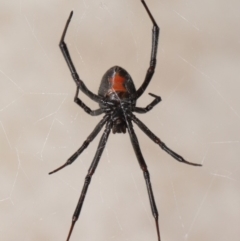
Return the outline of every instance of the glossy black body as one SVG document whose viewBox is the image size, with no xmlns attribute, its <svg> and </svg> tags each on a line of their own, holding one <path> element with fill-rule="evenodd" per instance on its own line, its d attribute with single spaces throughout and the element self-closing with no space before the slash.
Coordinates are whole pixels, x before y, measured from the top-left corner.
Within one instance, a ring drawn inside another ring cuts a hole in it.
<svg viewBox="0 0 240 241">
<path fill-rule="evenodd" d="M 76 93 L 73 101 L 84 110 L 88 115 L 95 116 L 105 114 L 104 116 L 80 147 L 66 162 L 66 163 L 48 174 L 52 174 L 73 163 L 77 158 L 89 145 L 99 133 L 105 125 L 105 128 L 101 138 L 96 152 L 85 179 L 81 194 L 72 218 L 72 222 L 67 239 L 69 241 L 74 226 L 79 217 L 91 179 L 99 163 L 102 154 L 105 147 L 111 130 L 114 133 L 126 133 L 127 130 L 137 159 L 144 176 L 146 183 L 152 214 L 155 220 L 158 241 L 161 241 L 158 220 L 158 212 L 154 198 L 152 187 L 150 180 L 150 175 L 146 163 L 142 154 L 138 140 L 133 127 L 134 122 L 148 137 L 176 160 L 183 163 L 196 166 L 202 165 L 189 162 L 166 146 L 152 131 L 133 114 L 133 112 L 145 114 L 161 101 L 160 96 L 148 93 L 155 99 L 145 107 L 136 107 L 136 101 L 145 91 L 152 78 L 155 71 L 159 32 L 159 28 L 147 6 L 144 0 L 141 1 L 153 24 L 152 35 L 152 48 L 149 67 L 148 68 L 144 80 L 139 88 L 136 90 L 132 79 L 126 70 L 118 66 L 114 66 L 107 71 L 102 78 L 99 89 L 98 96 L 89 90 L 79 76 L 73 63 L 66 44 L 64 40 L 73 12 L 71 12 L 63 32 L 59 45 L 71 73 L 72 77 L 76 84 Z M 92 111 L 79 97 L 79 89 L 92 100 L 98 103 L 100 108 Z"/>
<path fill-rule="evenodd" d="M 126 133 L 127 124 L 126 123 L 123 108 L 130 107 L 132 108 L 136 106 L 136 100 L 134 99 L 130 100 L 132 95 L 136 93 L 136 89 L 132 79 L 128 72 L 124 69 L 118 66 L 114 66 L 106 72 L 102 78 L 98 93 L 98 95 L 104 98 L 108 102 L 112 104 L 111 108 L 109 108 L 109 112 L 111 112 L 111 119 L 113 123 L 112 130 L 112 134 L 119 133 Z M 104 104 L 100 103 L 100 108 L 104 108 Z"/>
</svg>

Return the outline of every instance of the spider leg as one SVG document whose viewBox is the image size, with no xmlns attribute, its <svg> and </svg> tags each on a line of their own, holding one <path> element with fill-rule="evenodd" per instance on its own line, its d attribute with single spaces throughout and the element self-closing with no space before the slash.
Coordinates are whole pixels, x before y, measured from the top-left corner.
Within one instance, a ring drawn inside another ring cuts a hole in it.
<svg viewBox="0 0 240 241">
<path fill-rule="evenodd" d="M 148 171 L 147 166 L 144 159 L 139 145 L 138 140 L 133 128 L 131 121 L 126 118 L 126 121 L 130 138 L 131 142 L 137 158 L 140 166 L 143 172 L 143 173 L 146 183 L 148 193 L 151 207 L 153 216 L 155 220 L 156 226 L 157 231 L 158 241 L 161 241 L 160 237 L 160 233 L 158 219 L 158 211 L 156 206 L 154 197 L 150 180 L 150 175 Z"/>
<path fill-rule="evenodd" d="M 150 61 L 150 65 L 148 69 L 143 83 L 133 96 L 137 99 L 143 94 L 151 80 L 155 70 L 156 62 L 156 58 L 158 45 L 159 33 L 159 28 L 156 22 L 146 4 L 144 0 L 141 0 L 153 24 L 152 35 L 152 48 Z"/>
<path fill-rule="evenodd" d="M 148 104 L 145 108 L 139 107 L 133 107 L 133 111 L 139 113 L 145 113 L 149 111 L 156 105 L 161 101 L 161 97 L 153 94 L 151 93 L 148 94 L 152 96 L 155 98 L 149 105 Z"/>
<path fill-rule="evenodd" d="M 67 241 L 69 241 L 71 234 L 75 224 L 79 217 L 84 200 L 92 177 L 96 169 L 103 151 L 105 147 L 112 125 L 112 122 L 108 122 L 106 126 L 105 130 L 100 140 L 95 156 L 88 171 L 88 173 L 85 179 L 84 185 L 78 202 L 74 213 L 72 218 L 72 222 L 67 239 Z"/>
<path fill-rule="evenodd" d="M 131 118 L 139 127 L 149 138 L 157 144 L 165 151 L 174 158 L 178 161 L 183 163 L 195 166 L 202 166 L 202 164 L 199 164 L 186 161 L 183 157 L 179 155 L 166 146 L 156 135 L 151 132 L 145 124 L 140 121 L 137 117 L 132 114 L 131 117 Z"/>
<path fill-rule="evenodd" d="M 77 87 L 76 93 L 74 98 L 74 102 L 80 106 L 80 107 L 84 109 L 84 111 L 92 116 L 97 116 L 103 113 L 104 111 L 104 110 L 100 108 L 96 110 L 92 110 L 82 102 L 78 96 L 79 92 L 79 88 Z"/>
<path fill-rule="evenodd" d="M 70 15 L 66 23 L 61 39 L 59 45 L 60 48 L 66 61 L 71 73 L 73 78 L 80 90 L 84 93 L 91 99 L 96 102 L 100 103 L 102 100 L 102 98 L 97 95 L 96 95 L 90 91 L 79 77 L 77 72 L 72 61 L 66 44 L 64 41 L 65 36 L 70 22 L 73 14 L 73 11 L 71 11 Z"/>
<path fill-rule="evenodd" d="M 100 131 L 106 122 L 109 118 L 108 114 L 107 116 L 106 114 L 103 119 L 100 121 L 92 132 L 84 142 L 80 148 L 66 161 L 66 163 L 48 174 L 52 174 L 62 169 L 67 166 L 72 164 L 77 158 L 88 146 L 90 142 L 94 140 L 94 139 Z"/>
</svg>

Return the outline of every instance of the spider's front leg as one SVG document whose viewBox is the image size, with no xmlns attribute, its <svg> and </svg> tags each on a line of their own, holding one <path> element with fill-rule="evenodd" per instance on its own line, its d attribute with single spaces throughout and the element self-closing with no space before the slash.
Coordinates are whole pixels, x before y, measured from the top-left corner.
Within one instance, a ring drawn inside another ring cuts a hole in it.
<svg viewBox="0 0 240 241">
<path fill-rule="evenodd" d="M 75 224 L 79 217 L 82 207 L 88 188 L 89 185 L 91 181 L 91 179 L 96 169 L 100 159 L 103 151 L 106 145 L 108 137 L 109 136 L 112 125 L 112 122 L 108 122 L 107 124 L 104 132 L 99 143 L 96 153 L 87 174 L 81 194 L 74 213 L 72 218 L 72 222 L 67 239 L 67 241 L 69 241 L 71 234 Z"/>
<path fill-rule="evenodd" d="M 79 149 L 67 160 L 65 164 L 64 164 L 58 168 L 49 173 L 50 174 L 52 174 L 66 167 L 67 166 L 72 164 L 77 158 L 88 146 L 94 139 L 101 130 L 102 128 L 105 124 L 108 121 L 109 117 L 108 115 L 105 115 L 101 121 L 100 121 L 92 132 L 87 138 Z"/>
<path fill-rule="evenodd" d="M 60 48 L 67 63 L 73 78 L 80 90 L 84 93 L 90 98 L 98 103 L 100 103 L 102 99 L 100 96 L 96 95 L 89 90 L 85 85 L 81 79 L 80 79 L 78 74 L 71 59 L 66 43 L 64 41 L 65 36 L 70 22 L 73 14 L 73 11 L 71 11 L 70 15 L 66 23 L 61 39 L 59 45 Z"/>
<path fill-rule="evenodd" d="M 158 212 L 155 201 L 154 197 L 150 180 L 150 175 L 146 164 L 141 151 L 138 141 L 137 137 L 133 128 L 131 120 L 130 120 L 127 118 L 125 118 L 127 125 L 128 131 L 132 145 L 134 150 L 140 166 L 143 172 L 144 177 L 146 182 L 147 188 L 148 193 L 153 217 L 154 217 L 157 231 L 158 241 L 161 241 L 160 237 L 160 233 L 158 219 Z"/>
<path fill-rule="evenodd" d="M 165 151 L 175 159 L 180 162 L 190 165 L 197 166 L 202 166 L 202 164 L 199 164 L 186 161 L 183 157 L 179 155 L 166 146 L 164 142 L 163 142 L 151 131 L 149 129 L 145 124 L 140 121 L 137 117 L 132 114 L 131 113 L 130 117 L 139 127 L 149 138 L 157 144 Z"/>
</svg>

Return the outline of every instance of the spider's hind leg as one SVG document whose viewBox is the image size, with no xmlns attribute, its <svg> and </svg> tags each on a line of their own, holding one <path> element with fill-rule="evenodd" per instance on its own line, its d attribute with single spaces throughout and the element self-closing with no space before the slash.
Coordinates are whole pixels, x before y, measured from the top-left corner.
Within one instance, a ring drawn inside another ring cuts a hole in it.
<svg viewBox="0 0 240 241">
<path fill-rule="evenodd" d="M 68 66 L 71 73 L 72 77 L 79 88 L 82 92 L 86 94 L 89 98 L 98 103 L 100 103 L 102 100 L 103 99 L 99 96 L 93 93 L 88 89 L 84 83 L 79 77 L 72 60 L 66 44 L 64 39 L 72 17 L 73 13 L 73 11 L 71 11 L 70 15 L 67 21 L 63 31 L 59 45 L 60 48 Z"/>
<path fill-rule="evenodd" d="M 158 45 L 159 34 L 160 30 L 156 22 L 149 9 L 144 0 L 141 0 L 141 1 L 151 20 L 153 24 L 152 33 L 152 46 L 150 62 L 149 69 L 148 67 L 147 72 L 144 80 L 142 84 L 133 96 L 137 99 L 144 93 L 152 78 L 153 74 L 154 75 L 157 59 L 156 61 Z"/>
</svg>

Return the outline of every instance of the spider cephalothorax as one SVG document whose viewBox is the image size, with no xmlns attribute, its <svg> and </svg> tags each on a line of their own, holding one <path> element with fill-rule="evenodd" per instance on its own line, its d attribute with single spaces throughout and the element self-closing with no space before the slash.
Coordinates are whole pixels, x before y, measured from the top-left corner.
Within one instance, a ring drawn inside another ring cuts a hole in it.
<svg viewBox="0 0 240 241">
<path fill-rule="evenodd" d="M 105 115 L 95 128 L 83 143 L 81 147 L 68 159 L 66 163 L 50 173 L 51 174 L 73 163 L 77 158 L 89 144 L 94 139 L 104 126 L 106 126 L 100 141 L 95 155 L 91 165 L 88 171 L 80 197 L 77 206 L 73 215 L 71 227 L 67 239 L 67 241 L 69 240 L 74 226 L 80 214 L 83 203 L 92 177 L 96 169 L 110 133 L 111 129 L 113 133 L 126 133 L 126 129 L 128 131 L 133 148 L 140 166 L 143 172 L 147 187 L 152 212 L 156 225 L 158 241 L 160 241 L 160 234 L 158 222 L 158 213 L 154 198 L 150 179 L 150 175 L 139 145 L 137 137 L 133 128 L 133 122 L 153 141 L 157 144 L 170 155 L 178 161 L 191 165 L 198 166 L 202 165 L 189 162 L 166 146 L 149 128 L 136 117 L 132 112 L 141 113 L 145 113 L 149 111 L 157 104 L 161 101 L 161 97 L 150 93 L 154 100 L 144 108 L 140 107 L 136 107 L 136 100 L 143 94 L 151 80 L 155 70 L 159 31 L 159 28 L 148 8 L 144 0 L 141 0 L 153 24 L 152 39 L 152 48 L 149 68 L 148 69 L 144 80 L 141 86 L 136 90 L 132 79 L 126 70 L 118 66 L 115 66 L 109 69 L 104 75 L 99 88 L 98 95 L 94 94 L 85 86 L 84 82 L 80 79 L 72 61 L 66 44 L 65 44 L 64 40 L 73 12 L 70 15 L 62 35 L 59 45 L 75 82 L 77 86 L 77 88 L 74 100 L 85 112 L 93 116 L 96 116 L 104 113 Z M 80 90 L 90 98 L 99 104 L 100 108 L 96 110 L 92 110 L 79 99 L 78 95 Z"/>
<path fill-rule="evenodd" d="M 117 116 L 116 119 L 113 119 L 113 125 L 112 130 L 113 134 L 118 133 L 126 133 L 126 123 L 123 117 L 122 119 L 120 116 Z"/>
</svg>

